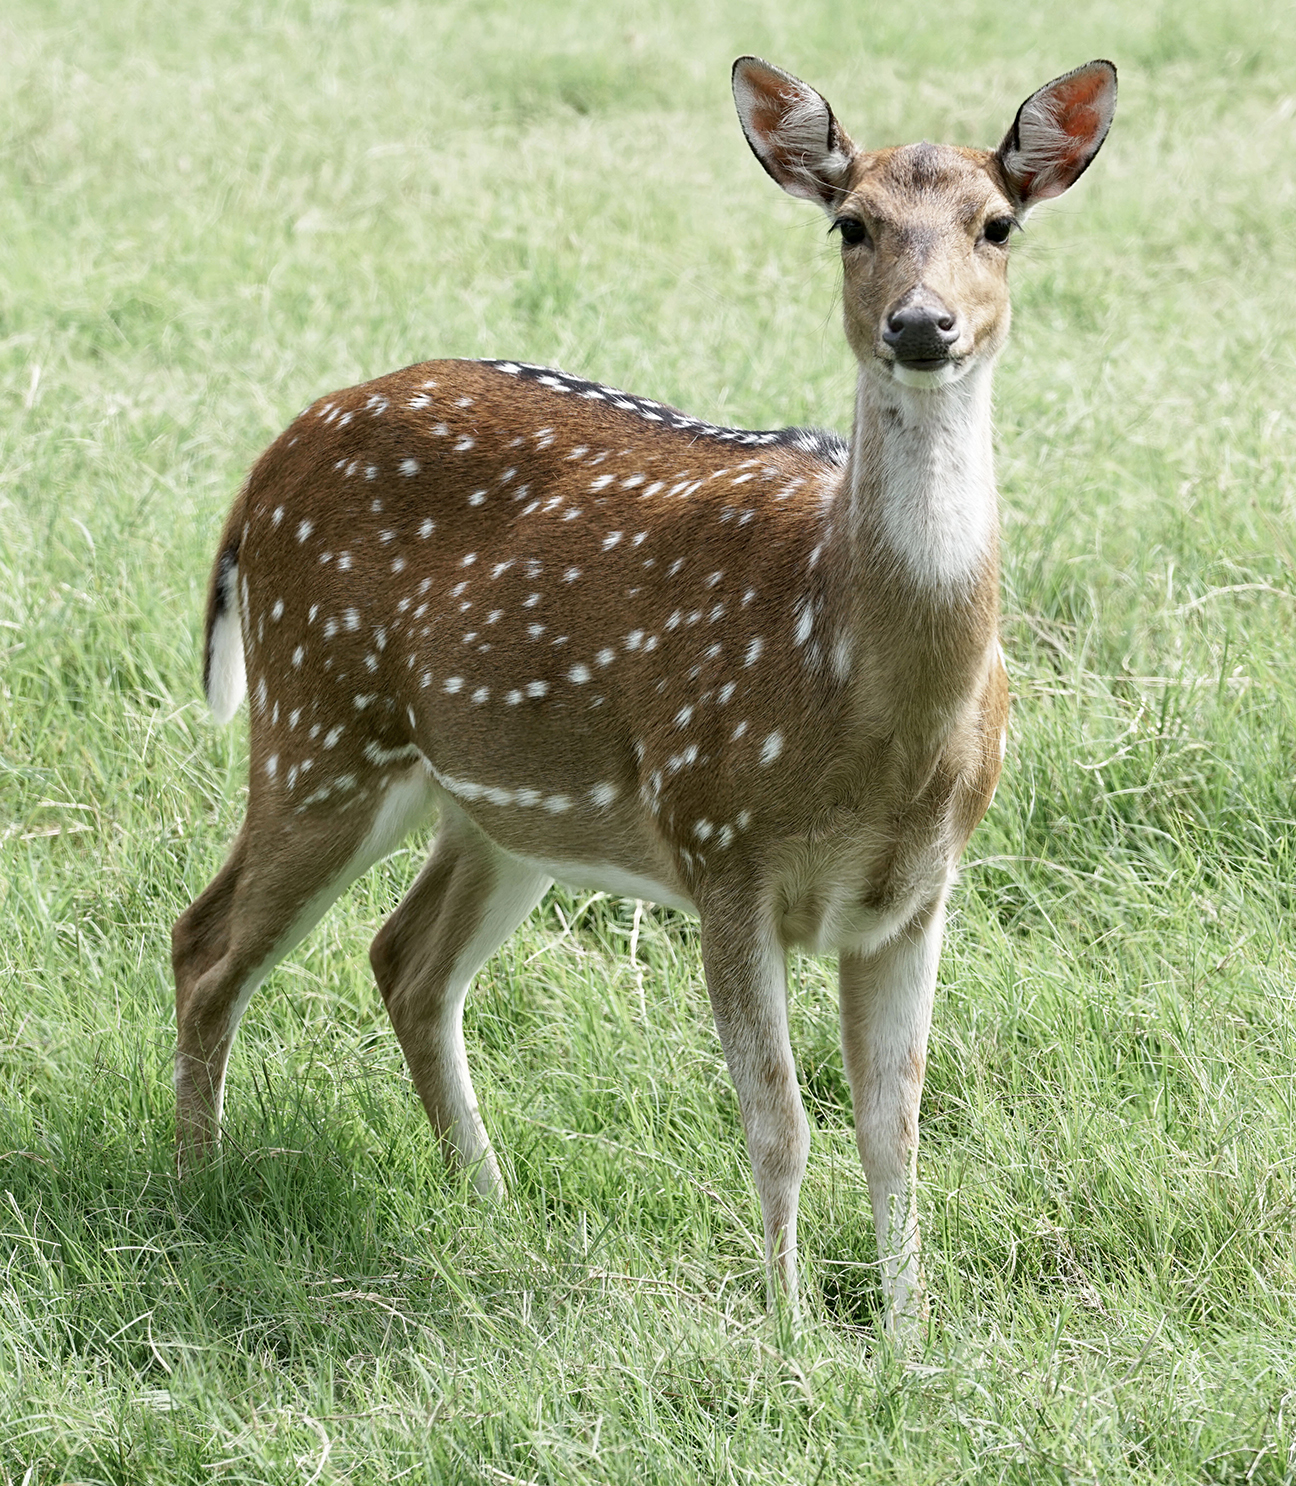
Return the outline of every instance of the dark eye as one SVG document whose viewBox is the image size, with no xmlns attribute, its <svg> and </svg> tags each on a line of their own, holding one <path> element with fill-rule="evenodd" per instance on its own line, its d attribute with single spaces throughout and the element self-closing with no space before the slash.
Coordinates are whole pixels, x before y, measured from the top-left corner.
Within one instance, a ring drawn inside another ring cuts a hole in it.
<svg viewBox="0 0 1296 1486">
<path fill-rule="evenodd" d="M 1001 245 L 1007 242 L 1015 223 L 1011 217 L 1002 217 L 988 221 L 984 228 L 984 237 L 993 244 Z"/>
<path fill-rule="evenodd" d="M 833 224 L 833 229 L 839 231 L 844 243 L 852 246 L 861 244 L 869 241 L 869 234 L 864 224 L 857 219 L 848 217 L 839 217 Z"/>
</svg>

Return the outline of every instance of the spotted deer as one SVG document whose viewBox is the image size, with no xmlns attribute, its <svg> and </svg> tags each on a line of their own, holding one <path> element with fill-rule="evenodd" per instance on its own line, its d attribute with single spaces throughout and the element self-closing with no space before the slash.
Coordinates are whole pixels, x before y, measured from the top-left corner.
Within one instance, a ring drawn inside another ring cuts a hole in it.
<svg viewBox="0 0 1296 1486">
<path fill-rule="evenodd" d="M 473 975 L 558 880 L 696 911 L 714 1020 L 737 1093 L 762 1212 L 771 1301 L 796 1300 L 796 1208 L 810 1143 L 786 1021 L 785 955 L 791 945 L 839 955 L 841 1037 L 891 1325 L 923 1315 L 915 1186 L 919 1107 L 946 903 L 959 855 L 994 794 L 1004 755 L 1009 693 L 997 635 L 997 520 L 991 436 L 991 371 L 1009 329 L 1008 242 L 1034 204 L 1067 190 L 1097 154 L 1115 110 L 1115 68 L 1095 60 L 1034 92 L 995 151 L 927 144 L 857 150 L 819 93 L 766 61 L 743 56 L 732 71 L 737 108 L 750 148 L 779 186 L 822 207 L 841 241 L 845 334 L 859 364 L 852 435 L 722 428 L 653 401 L 517 360 L 434 361 L 317 400 L 258 459 L 221 536 L 206 612 L 205 691 L 220 723 L 250 690 L 250 782 L 246 820 L 220 873 L 176 923 L 178 1149 L 183 1165 L 217 1138 L 230 1042 L 253 991 L 348 885 L 435 813 L 439 826 L 429 861 L 371 945 L 372 968 L 431 1124 L 483 1194 L 502 1190 L 467 1064 L 461 1014 Z"/>
</svg>

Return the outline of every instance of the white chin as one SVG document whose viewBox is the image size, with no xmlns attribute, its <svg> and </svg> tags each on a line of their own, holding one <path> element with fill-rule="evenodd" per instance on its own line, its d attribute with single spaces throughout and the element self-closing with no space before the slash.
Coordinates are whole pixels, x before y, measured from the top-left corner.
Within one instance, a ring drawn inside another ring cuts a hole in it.
<svg viewBox="0 0 1296 1486">
<path fill-rule="evenodd" d="M 935 369 L 927 371 L 905 367 L 895 362 L 887 363 L 893 380 L 906 387 L 929 390 L 947 386 L 961 379 L 971 367 L 972 361 L 970 357 L 957 362 L 948 362 Z"/>
</svg>

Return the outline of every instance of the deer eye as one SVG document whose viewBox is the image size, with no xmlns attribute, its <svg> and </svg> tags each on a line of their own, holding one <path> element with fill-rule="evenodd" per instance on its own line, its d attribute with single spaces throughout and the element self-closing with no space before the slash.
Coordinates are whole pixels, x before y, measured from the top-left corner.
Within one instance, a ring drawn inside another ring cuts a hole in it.
<svg viewBox="0 0 1296 1486">
<path fill-rule="evenodd" d="M 989 220 L 984 227 L 984 237 L 993 244 L 1000 245 L 1006 243 L 1015 225 L 1014 219 L 1010 217 L 1003 217 Z"/>
<path fill-rule="evenodd" d="M 870 241 L 869 234 L 863 223 L 857 219 L 849 217 L 839 217 L 834 221 L 832 230 L 838 231 L 844 243 L 851 246 L 862 244 Z"/>
</svg>

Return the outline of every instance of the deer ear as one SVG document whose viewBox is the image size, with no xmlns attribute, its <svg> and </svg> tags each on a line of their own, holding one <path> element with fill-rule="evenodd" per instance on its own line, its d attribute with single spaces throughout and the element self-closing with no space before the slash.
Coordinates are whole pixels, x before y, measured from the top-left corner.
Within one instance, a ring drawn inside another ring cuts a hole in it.
<svg viewBox="0 0 1296 1486">
<path fill-rule="evenodd" d="M 995 154 L 1008 185 L 1025 211 L 1043 199 L 1057 197 L 1073 185 L 1095 157 L 1106 136 L 1114 114 L 1117 92 L 1116 68 L 1109 61 L 1095 60 L 1048 83 L 1025 101 Z"/>
<path fill-rule="evenodd" d="M 836 120 L 829 105 L 816 91 L 788 73 L 753 56 L 743 56 L 734 63 L 732 81 L 735 102 L 746 139 L 763 168 L 787 193 L 813 201 L 832 214 L 844 192 L 855 148 Z"/>
</svg>

